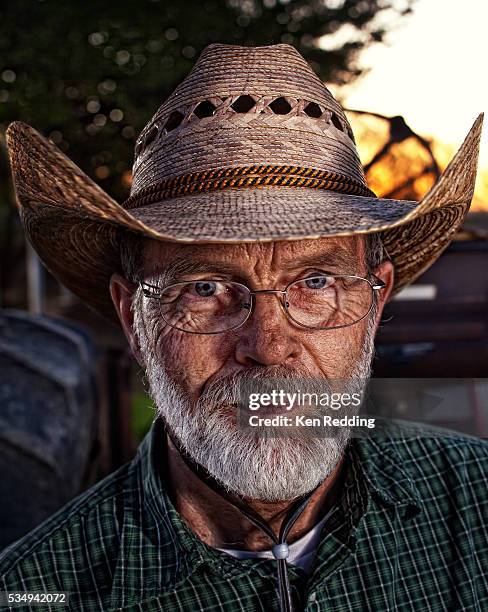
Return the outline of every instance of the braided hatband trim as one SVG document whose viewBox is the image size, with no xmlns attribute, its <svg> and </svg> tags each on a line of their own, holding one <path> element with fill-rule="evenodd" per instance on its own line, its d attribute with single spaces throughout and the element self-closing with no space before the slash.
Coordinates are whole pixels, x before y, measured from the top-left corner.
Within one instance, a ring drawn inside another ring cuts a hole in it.
<svg viewBox="0 0 488 612">
<path fill-rule="evenodd" d="M 122 205 L 127 209 L 136 208 L 178 196 L 220 190 L 228 188 L 279 186 L 316 188 L 375 198 L 375 194 L 363 184 L 356 180 L 340 174 L 322 170 L 292 166 L 265 166 L 236 167 L 198 172 L 167 179 L 143 189 L 128 198 Z"/>
</svg>

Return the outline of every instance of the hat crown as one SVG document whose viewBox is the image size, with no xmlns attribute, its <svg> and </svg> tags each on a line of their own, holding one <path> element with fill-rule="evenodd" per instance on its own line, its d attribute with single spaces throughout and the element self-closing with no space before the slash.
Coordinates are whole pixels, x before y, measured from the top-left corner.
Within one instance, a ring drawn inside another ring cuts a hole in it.
<svg viewBox="0 0 488 612">
<path fill-rule="evenodd" d="M 161 106 L 141 133 L 136 145 L 131 196 L 160 182 L 192 173 L 198 173 L 226 168 L 252 166 L 289 166 L 313 169 L 347 177 L 358 184 L 366 185 L 362 168 L 356 149 L 352 130 L 342 108 L 299 52 L 293 46 L 285 44 L 257 47 L 248 47 L 214 43 L 205 48 L 190 72 Z"/>
</svg>

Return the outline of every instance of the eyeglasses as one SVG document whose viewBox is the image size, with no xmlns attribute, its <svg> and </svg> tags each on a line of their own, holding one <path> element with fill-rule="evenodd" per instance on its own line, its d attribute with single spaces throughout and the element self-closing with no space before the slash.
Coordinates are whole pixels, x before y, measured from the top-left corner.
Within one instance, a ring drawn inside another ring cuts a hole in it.
<svg viewBox="0 0 488 612">
<path fill-rule="evenodd" d="M 287 317 L 301 327 L 316 330 L 334 329 L 350 326 L 365 318 L 371 311 L 374 301 L 374 292 L 386 287 L 385 283 L 379 278 L 372 276 L 373 281 L 358 276 L 319 274 L 294 281 L 287 285 L 284 290 L 268 289 L 252 291 L 246 286 L 238 282 L 213 279 L 206 279 L 176 283 L 162 288 L 143 282 L 139 283 L 145 297 L 159 301 L 160 315 L 168 325 L 183 332 L 199 334 L 216 334 L 234 330 L 242 325 L 251 317 L 257 294 L 274 294 L 278 296 L 282 308 Z"/>
</svg>

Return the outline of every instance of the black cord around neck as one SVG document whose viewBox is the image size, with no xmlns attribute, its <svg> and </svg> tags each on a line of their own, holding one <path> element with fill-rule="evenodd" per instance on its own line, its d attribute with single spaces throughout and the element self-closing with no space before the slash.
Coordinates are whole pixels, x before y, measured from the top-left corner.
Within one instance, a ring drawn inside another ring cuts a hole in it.
<svg viewBox="0 0 488 612">
<path fill-rule="evenodd" d="M 257 513 L 242 502 L 230 499 L 229 493 L 217 482 L 205 468 L 192 459 L 165 427 L 166 433 L 187 466 L 192 472 L 216 493 L 225 499 L 256 527 L 268 536 L 275 545 L 272 550 L 277 562 L 277 570 L 278 590 L 280 606 L 280 612 L 293 612 L 293 607 L 286 559 L 288 550 L 286 539 L 291 529 L 302 513 L 313 495 L 321 483 L 314 488 L 311 492 L 297 499 L 286 516 L 280 528 L 279 537 L 277 537 L 271 528 Z M 285 545 L 282 550 L 286 557 L 282 558 L 277 557 L 275 552 L 280 545 Z"/>
</svg>

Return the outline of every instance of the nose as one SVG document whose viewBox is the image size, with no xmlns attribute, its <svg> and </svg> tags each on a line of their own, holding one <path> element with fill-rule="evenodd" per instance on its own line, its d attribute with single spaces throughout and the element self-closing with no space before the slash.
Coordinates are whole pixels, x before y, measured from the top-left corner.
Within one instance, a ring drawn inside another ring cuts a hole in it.
<svg viewBox="0 0 488 612">
<path fill-rule="evenodd" d="M 263 291 L 253 296 L 254 303 L 253 312 L 245 324 L 237 330 L 238 336 L 235 351 L 235 357 L 237 362 L 243 365 L 258 365 L 267 366 L 290 363 L 299 358 L 302 348 L 297 336 L 297 331 L 291 324 L 281 306 L 282 294 Z"/>
</svg>

